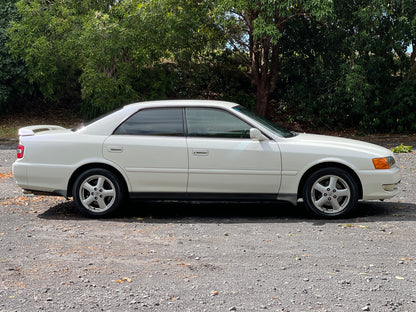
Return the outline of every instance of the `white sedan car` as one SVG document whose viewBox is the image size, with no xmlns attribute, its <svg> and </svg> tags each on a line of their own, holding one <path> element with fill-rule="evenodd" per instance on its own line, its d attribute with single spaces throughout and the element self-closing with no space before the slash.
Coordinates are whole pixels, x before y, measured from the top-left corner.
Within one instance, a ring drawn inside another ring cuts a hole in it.
<svg viewBox="0 0 416 312">
<path fill-rule="evenodd" d="M 334 137 L 289 132 L 266 120 L 260 118 L 241 106 L 233 103 L 214 101 L 179 100 L 175 101 L 159 101 L 131 104 L 104 116 L 75 131 L 57 126 L 43 125 L 20 128 L 17 159 L 13 165 L 13 173 L 19 187 L 36 194 L 59 194 L 66 197 L 72 197 L 80 211 L 88 216 L 99 217 L 111 214 L 124 204 L 127 198 L 195 200 L 227 200 L 284 201 L 296 204 L 301 198 L 309 210 L 319 217 L 343 217 L 355 207 L 358 200 L 387 199 L 397 194 L 401 175 L 392 152 L 382 147 L 358 141 Z"/>
</svg>

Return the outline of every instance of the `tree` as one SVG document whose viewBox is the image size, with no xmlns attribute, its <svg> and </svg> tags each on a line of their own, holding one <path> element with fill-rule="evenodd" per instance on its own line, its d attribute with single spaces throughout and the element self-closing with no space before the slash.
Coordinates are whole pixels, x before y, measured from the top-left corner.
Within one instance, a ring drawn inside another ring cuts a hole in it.
<svg viewBox="0 0 416 312">
<path fill-rule="evenodd" d="M 175 63 L 174 67 L 183 66 L 191 70 L 190 64 L 195 64 L 216 40 L 214 23 L 210 14 L 211 8 L 209 1 L 177 0 L 157 0 L 139 1 L 119 1 L 106 12 L 95 12 L 93 17 L 84 24 L 84 31 L 82 37 L 82 50 L 84 51 L 86 63 L 81 76 L 81 82 L 84 101 L 93 110 L 107 110 L 118 105 L 136 100 L 156 99 L 165 97 L 169 84 L 171 73 L 166 73 L 164 64 Z"/>
<path fill-rule="evenodd" d="M 409 39 L 412 50 L 410 57 L 410 67 L 411 73 L 414 79 L 416 79 L 416 0 L 404 0 L 402 11 L 401 11 L 404 16 L 403 21 L 408 25 Z"/>
<path fill-rule="evenodd" d="M 23 59 L 27 68 L 27 77 L 32 84 L 38 85 L 43 96 L 50 101 L 57 102 L 65 98 L 77 98 L 80 93 L 76 91 L 83 60 L 79 43 L 83 22 L 86 16 L 85 7 L 87 3 L 94 2 L 86 0 L 72 1 L 22 0 L 15 3 L 21 19 L 12 22 L 9 32 L 10 39 L 8 44 L 12 53 L 16 56 Z"/>
<path fill-rule="evenodd" d="M 11 55 L 8 46 L 7 48 L 8 32 L 10 22 L 18 19 L 18 15 L 16 13 L 15 5 L 14 1 L 2 1 L 0 3 L 0 111 L 6 111 L 12 109 L 14 102 L 18 96 L 22 95 L 26 92 L 28 92 L 25 76 L 25 67 L 21 59 L 16 58 Z"/>
<path fill-rule="evenodd" d="M 66 97 L 75 98 L 81 95 L 83 111 L 88 118 L 132 101 L 146 99 L 150 93 L 152 98 L 158 97 L 150 91 L 157 90 L 161 84 L 155 76 L 151 82 L 147 73 L 168 60 L 178 63 L 186 63 L 197 62 L 199 55 L 218 39 L 210 12 L 212 8 L 210 1 L 172 0 L 138 0 L 102 1 L 80 0 L 75 1 L 21 0 L 16 4 L 21 18 L 18 22 L 13 23 L 10 32 L 10 46 L 13 53 L 23 58 L 26 64 L 30 81 L 39 85 L 44 97 L 54 101 L 62 101 Z"/>
<path fill-rule="evenodd" d="M 260 115 L 265 117 L 268 113 L 268 108 L 269 98 L 275 88 L 279 73 L 280 44 L 282 39 L 285 35 L 285 30 L 288 22 L 295 17 L 302 17 L 306 19 L 313 18 L 322 18 L 331 11 L 332 0 L 318 0 L 312 1 L 302 0 L 298 1 L 294 0 L 287 1 L 271 0 L 224 0 L 219 2 L 218 8 L 221 18 L 220 22 L 224 31 L 227 35 L 229 45 L 244 61 L 247 67 L 247 73 L 250 75 L 252 83 L 256 89 L 256 112 Z"/>
<path fill-rule="evenodd" d="M 411 24 L 411 15 L 405 5 L 415 0 L 393 2 L 386 0 L 335 0 L 332 14 L 319 21 L 314 19 L 294 18 L 286 25 L 286 35 L 281 42 L 281 78 L 273 97 L 279 99 L 279 104 L 294 122 L 314 128 L 328 128 L 332 129 L 359 128 L 364 132 L 387 131 L 410 131 L 416 128 L 414 116 L 416 92 L 415 83 L 409 80 L 409 55 L 406 51 L 412 39 Z"/>
</svg>

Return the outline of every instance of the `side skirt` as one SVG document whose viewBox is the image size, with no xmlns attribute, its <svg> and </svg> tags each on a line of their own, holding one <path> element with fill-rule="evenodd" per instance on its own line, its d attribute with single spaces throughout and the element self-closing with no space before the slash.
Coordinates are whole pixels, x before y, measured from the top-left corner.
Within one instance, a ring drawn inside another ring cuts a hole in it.
<svg viewBox="0 0 416 312">
<path fill-rule="evenodd" d="M 273 194 L 254 194 L 232 193 L 233 194 L 225 193 L 130 193 L 130 198 L 134 199 L 149 200 L 164 200 L 187 201 L 204 201 L 217 202 L 230 201 L 253 202 L 289 202 L 295 206 L 297 202 L 297 198 L 295 194 L 279 194 L 281 195 Z"/>
</svg>

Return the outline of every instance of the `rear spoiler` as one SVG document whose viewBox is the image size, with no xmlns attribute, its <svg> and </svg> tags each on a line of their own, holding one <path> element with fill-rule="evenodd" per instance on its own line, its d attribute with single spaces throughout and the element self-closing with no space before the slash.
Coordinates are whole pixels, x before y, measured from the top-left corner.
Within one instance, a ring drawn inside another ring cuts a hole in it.
<svg viewBox="0 0 416 312">
<path fill-rule="evenodd" d="M 21 136 L 32 136 L 37 132 L 45 131 L 58 130 L 65 130 L 65 128 L 59 126 L 53 125 L 38 125 L 34 126 L 30 126 L 21 128 L 18 130 L 18 135 Z"/>
</svg>

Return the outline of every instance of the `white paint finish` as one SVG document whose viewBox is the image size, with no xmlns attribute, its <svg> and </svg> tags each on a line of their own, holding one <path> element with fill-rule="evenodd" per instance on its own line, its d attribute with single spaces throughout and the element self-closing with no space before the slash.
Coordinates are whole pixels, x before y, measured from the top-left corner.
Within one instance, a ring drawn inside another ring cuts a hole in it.
<svg viewBox="0 0 416 312">
<path fill-rule="evenodd" d="M 186 192 L 188 173 L 188 159 L 186 141 L 185 137 L 153 136 L 112 135 L 104 142 L 103 149 L 103 153 L 104 157 L 112 162 L 119 164 L 124 170 L 131 184 L 131 192 Z"/>
<path fill-rule="evenodd" d="M 382 187 L 383 184 L 394 184 L 398 183 L 401 179 L 401 173 L 399 168 L 397 167 L 387 170 L 361 170 L 357 172 L 358 175 L 363 183 L 363 199 L 366 200 L 383 199 L 387 199 L 392 197 L 398 193 L 399 189 L 389 192 L 384 190 Z"/>
<path fill-rule="evenodd" d="M 157 101 L 130 105 L 83 128 L 76 132 L 65 130 L 57 126 L 43 125 L 22 128 L 21 134 L 29 134 L 20 137 L 20 142 L 25 148 L 24 157 L 13 164 L 13 172 L 17 182 L 22 188 L 43 191 L 65 190 L 72 173 L 79 167 L 89 163 L 104 163 L 117 169 L 124 176 L 130 192 L 187 192 L 254 193 L 278 193 L 284 196 L 297 194 L 299 183 L 303 175 L 314 166 L 331 162 L 346 166 L 355 172 L 363 185 L 363 199 L 374 199 L 389 198 L 395 195 L 398 191 L 388 192 L 382 189 L 382 184 L 394 184 L 400 181 L 400 171 L 397 167 L 387 170 L 375 170 L 371 158 L 393 156 L 392 152 L 384 148 L 364 142 L 334 137 L 302 134 L 289 138 L 283 138 L 264 125 L 231 108 L 237 104 L 232 103 L 209 101 Z M 132 114 L 142 108 L 167 107 L 208 107 L 221 108 L 237 115 L 248 123 L 255 126 L 273 140 L 227 139 L 144 136 L 112 136 L 114 129 Z M 52 129 L 48 131 L 35 132 L 40 129 Z"/>
<path fill-rule="evenodd" d="M 277 143 L 273 141 L 260 141 L 248 139 L 194 138 L 188 138 L 189 172 L 189 177 L 188 192 L 206 192 L 229 193 L 273 193 L 277 194 L 279 188 L 280 182 L 281 161 Z M 202 155 L 195 154 L 195 151 L 205 151 L 206 153 Z"/>
</svg>

